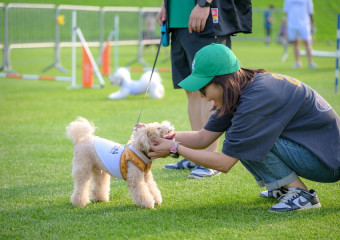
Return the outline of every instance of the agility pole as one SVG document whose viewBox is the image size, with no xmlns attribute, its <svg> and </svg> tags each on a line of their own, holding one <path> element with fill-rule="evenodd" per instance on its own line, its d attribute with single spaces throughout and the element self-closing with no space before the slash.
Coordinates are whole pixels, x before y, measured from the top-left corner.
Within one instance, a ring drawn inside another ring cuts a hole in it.
<svg viewBox="0 0 340 240">
<path fill-rule="evenodd" d="M 115 15 L 114 25 L 114 29 L 111 30 L 106 40 L 106 43 L 101 45 L 99 59 L 98 57 L 97 64 L 102 66 L 102 74 L 109 75 L 110 73 L 110 46 L 112 41 L 114 40 L 114 70 L 115 72 L 118 68 L 118 61 L 119 41 L 119 16 Z"/>
<path fill-rule="evenodd" d="M 105 85 L 105 82 L 103 78 L 101 73 L 100 72 L 96 63 L 88 46 L 86 41 L 79 27 L 75 27 L 77 28 L 75 30 L 89 58 L 96 75 L 102 87 L 103 86 Z"/>
<path fill-rule="evenodd" d="M 101 85 L 97 86 L 92 86 L 92 88 L 100 88 L 104 86 L 105 82 L 101 74 L 90 50 L 83 34 L 81 30 L 77 25 L 77 15 L 76 11 L 73 11 L 72 14 L 72 84 L 71 88 L 81 88 L 82 86 L 76 84 L 76 49 L 77 45 L 76 40 L 77 42 L 77 35 L 85 51 L 88 56 L 94 71 Z"/>
</svg>

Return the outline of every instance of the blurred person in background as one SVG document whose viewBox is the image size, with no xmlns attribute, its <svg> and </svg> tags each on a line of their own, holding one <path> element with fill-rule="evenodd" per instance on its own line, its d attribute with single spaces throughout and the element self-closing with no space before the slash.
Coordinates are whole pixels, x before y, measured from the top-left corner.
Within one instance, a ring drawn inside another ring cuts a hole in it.
<svg viewBox="0 0 340 240">
<path fill-rule="evenodd" d="M 274 19 L 272 17 L 272 11 L 274 10 L 274 6 L 272 5 L 270 5 L 268 9 L 264 12 L 264 26 L 266 35 L 265 40 L 266 45 L 269 45 L 271 36 L 272 28 L 273 23 L 274 25 Z"/>
<path fill-rule="evenodd" d="M 312 29 L 314 29 L 314 25 L 313 16 L 314 13 L 313 2 L 312 0 L 284 0 L 284 11 L 287 16 L 287 33 L 288 39 L 293 45 L 294 49 L 294 53 L 296 62 L 294 63 L 293 68 L 301 68 L 302 64 L 300 55 L 299 40 L 301 39 L 305 46 L 306 52 L 308 59 L 309 68 L 317 68 L 317 65 L 313 62 L 312 49 Z"/>
</svg>

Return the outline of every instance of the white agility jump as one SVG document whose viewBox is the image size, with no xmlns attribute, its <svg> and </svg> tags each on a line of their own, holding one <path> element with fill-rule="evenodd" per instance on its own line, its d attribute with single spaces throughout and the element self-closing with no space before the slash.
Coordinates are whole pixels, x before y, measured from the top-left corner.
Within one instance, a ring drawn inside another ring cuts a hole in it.
<svg viewBox="0 0 340 240">
<path fill-rule="evenodd" d="M 322 51 L 312 50 L 312 56 L 321 57 L 337 57 L 337 52 Z M 304 50 L 300 50 L 300 54 L 302 55 L 306 55 L 306 51 Z"/>
<path fill-rule="evenodd" d="M 35 75 L 27 74 L 9 73 L 8 73 L 0 73 L 0 77 L 11 78 L 27 79 L 36 80 L 40 80 L 57 81 L 63 81 L 70 82 L 72 81 L 72 77 L 56 76 Z"/>
</svg>

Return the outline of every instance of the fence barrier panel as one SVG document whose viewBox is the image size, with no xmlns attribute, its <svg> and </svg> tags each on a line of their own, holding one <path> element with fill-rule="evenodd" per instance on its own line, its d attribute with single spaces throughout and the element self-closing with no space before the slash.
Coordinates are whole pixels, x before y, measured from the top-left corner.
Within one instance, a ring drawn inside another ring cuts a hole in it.
<svg viewBox="0 0 340 240">
<path fill-rule="evenodd" d="M 89 47 L 95 47 L 99 46 L 102 50 L 105 45 L 107 37 L 114 28 L 114 20 L 116 15 L 120 18 L 119 30 L 119 42 L 110 41 L 111 46 L 118 45 L 138 45 L 137 57 L 126 64 L 128 66 L 136 62 L 138 62 L 145 67 L 149 66 L 143 59 L 145 46 L 158 44 L 160 36 L 160 27 L 157 22 L 156 18 L 160 8 L 154 7 L 139 8 L 137 7 L 105 7 L 73 5 L 35 4 L 29 4 L 11 3 L 6 5 L 0 4 L 4 16 L 1 16 L 0 10 L 0 18 L 5 19 L 4 23 L 4 37 L 0 35 L 0 39 L 3 44 L 4 52 L 2 69 L 6 72 L 14 72 L 11 67 L 10 60 L 10 50 L 18 48 L 31 48 L 50 47 L 54 48 L 54 58 L 52 63 L 41 70 L 44 72 L 54 67 L 63 72 L 68 71 L 62 66 L 61 59 L 61 47 L 72 47 L 72 31 L 70 30 L 72 25 L 72 11 L 77 11 L 77 22 L 87 40 Z M 240 34 L 235 37 L 235 40 L 264 40 L 263 13 L 267 9 L 253 8 L 253 34 Z M 283 17 L 283 13 L 281 9 L 273 9 L 272 16 L 277 24 L 273 24 L 273 35 L 279 31 L 279 23 Z M 273 40 L 277 40 L 277 36 L 273 36 Z M 80 42 L 76 46 L 81 47 Z M 162 62 L 170 59 L 166 58 Z"/>
<path fill-rule="evenodd" d="M 72 41 L 72 15 L 75 10 L 77 13 L 77 25 L 86 39 L 87 47 L 99 47 L 99 54 L 97 64 L 102 65 L 102 55 L 107 44 L 113 48 L 115 53 L 113 61 L 115 70 L 118 66 L 118 46 L 123 46 L 134 45 L 138 47 L 136 57 L 124 65 L 128 67 L 136 62 L 142 64 L 142 69 L 146 69 L 149 65 L 143 58 L 145 47 L 151 45 L 158 44 L 160 37 L 160 27 L 157 22 L 156 17 L 161 8 L 155 7 L 156 8 L 148 7 L 144 8 L 132 7 L 115 7 L 107 6 L 103 7 L 95 6 L 38 4 L 9 3 L 9 4 L 0 3 L 0 18 L 4 24 L 0 24 L 0 49 L 2 49 L 2 62 L 0 70 L 8 74 L 16 74 L 15 69 L 11 64 L 11 49 L 44 48 L 52 48 L 55 56 L 41 56 L 51 58 L 52 63 L 38 70 L 44 72 L 54 67 L 61 72 L 67 72 L 68 69 L 62 66 L 61 57 L 62 56 L 61 49 L 65 47 L 72 47 L 74 43 L 76 47 L 81 47 L 83 43 Z M 232 40 L 265 41 L 264 16 L 265 8 L 253 8 L 253 33 L 249 34 L 237 34 Z M 271 41 L 279 41 L 280 26 L 285 17 L 282 9 L 274 9 L 271 13 L 275 24 L 273 24 Z M 170 57 L 166 57 L 162 62 L 168 61 Z M 337 52 L 336 56 L 340 56 Z"/>
</svg>

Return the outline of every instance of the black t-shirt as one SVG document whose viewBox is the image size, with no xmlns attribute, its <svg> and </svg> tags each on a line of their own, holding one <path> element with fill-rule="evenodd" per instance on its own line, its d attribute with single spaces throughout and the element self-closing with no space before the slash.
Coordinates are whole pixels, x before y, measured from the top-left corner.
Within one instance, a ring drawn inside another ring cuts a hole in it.
<svg viewBox="0 0 340 240">
<path fill-rule="evenodd" d="M 310 150 L 314 154 L 329 167 L 334 170 L 340 167 L 340 118 L 327 102 L 318 93 L 308 86 L 293 78 L 275 73 L 258 73 L 255 77 L 253 83 L 242 90 L 239 105 L 233 116 L 226 115 L 218 118 L 216 113 L 212 114 L 208 122 L 204 128 L 209 131 L 220 132 L 226 131 L 222 152 L 229 156 L 247 160 L 259 161 L 263 160 L 273 146 L 278 137 L 286 138 L 299 144 Z"/>
</svg>

